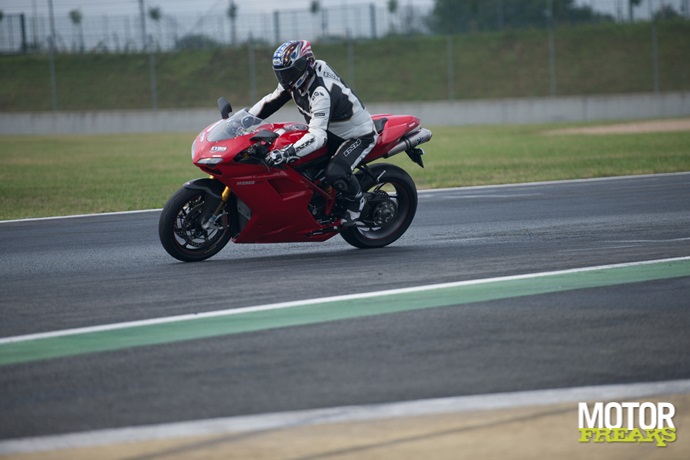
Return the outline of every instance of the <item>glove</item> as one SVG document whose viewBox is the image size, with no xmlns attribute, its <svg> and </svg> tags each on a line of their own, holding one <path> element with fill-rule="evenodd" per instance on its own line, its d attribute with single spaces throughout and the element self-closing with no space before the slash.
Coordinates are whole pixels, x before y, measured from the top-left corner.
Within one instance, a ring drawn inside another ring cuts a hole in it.
<svg viewBox="0 0 690 460">
<path fill-rule="evenodd" d="M 272 166 L 277 166 L 284 163 L 289 163 L 299 159 L 292 144 L 287 146 L 280 149 L 270 151 L 265 158 L 267 163 Z"/>
</svg>

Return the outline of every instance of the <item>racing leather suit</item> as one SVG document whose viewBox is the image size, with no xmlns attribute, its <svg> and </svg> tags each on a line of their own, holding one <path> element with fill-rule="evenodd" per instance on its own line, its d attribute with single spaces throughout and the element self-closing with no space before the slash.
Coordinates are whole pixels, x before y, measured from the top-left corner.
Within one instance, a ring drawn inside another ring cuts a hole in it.
<svg viewBox="0 0 690 460">
<path fill-rule="evenodd" d="M 325 61 L 316 60 L 313 74 L 308 79 L 303 88 L 297 88 L 291 91 L 285 89 L 279 84 L 275 91 L 263 98 L 249 109 L 250 114 L 266 120 L 292 98 L 308 124 L 310 130 L 293 145 L 296 155 L 303 157 L 328 144 L 337 148 L 330 161 L 326 171 L 326 180 L 349 200 L 358 199 L 361 195 L 361 186 L 352 173 L 355 167 L 373 148 L 378 136 L 371 116 L 359 99 L 345 84 L 335 71 L 330 68 Z"/>
</svg>

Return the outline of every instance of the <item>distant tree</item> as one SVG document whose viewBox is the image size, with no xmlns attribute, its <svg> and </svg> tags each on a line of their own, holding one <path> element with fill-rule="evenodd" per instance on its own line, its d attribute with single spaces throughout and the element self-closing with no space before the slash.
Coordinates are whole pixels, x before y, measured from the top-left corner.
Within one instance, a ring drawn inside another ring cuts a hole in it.
<svg viewBox="0 0 690 460">
<path fill-rule="evenodd" d="M 76 9 L 69 12 L 69 17 L 73 24 L 77 25 L 81 23 L 83 18 L 82 13 L 77 9 Z"/>
<path fill-rule="evenodd" d="M 231 24 L 231 42 L 233 46 L 236 45 L 236 27 L 237 7 L 234 0 L 230 0 L 229 6 L 227 10 L 227 15 L 230 20 Z"/>
<path fill-rule="evenodd" d="M 220 48 L 220 44 L 218 42 L 207 36 L 202 34 L 193 34 L 191 35 L 187 35 L 176 41 L 175 49 L 179 51 L 206 49 Z"/>
<path fill-rule="evenodd" d="M 160 7 L 151 7 L 148 11 L 148 15 L 151 20 L 155 22 L 157 26 L 158 36 L 158 47 L 160 48 L 161 37 L 162 33 L 161 26 L 162 12 Z"/>
<path fill-rule="evenodd" d="M 390 21 L 389 28 L 392 33 L 396 33 L 396 28 L 394 22 L 394 18 L 396 15 L 398 11 L 398 7 L 399 5 L 397 0 L 388 0 L 387 4 L 387 8 L 390 15 Z"/>
<path fill-rule="evenodd" d="M 156 22 L 160 21 L 160 20 L 162 16 L 161 9 L 160 7 L 151 7 L 148 12 L 149 14 L 149 18 L 154 21 Z"/>
<path fill-rule="evenodd" d="M 320 13 L 321 17 L 321 21 L 322 37 L 326 37 L 326 19 L 325 12 L 322 7 L 320 0 L 312 0 L 310 7 L 310 11 L 312 15 L 316 18 Z"/>
<path fill-rule="evenodd" d="M 495 30 L 500 27 L 513 28 L 520 28 L 533 27 L 541 28 L 546 26 L 547 14 L 545 0 L 512 0 L 507 2 L 500 0 L 435 0 L 433 9 L 427 20 L 429 28 L 432 32 L 444 34 L 465 32 L 472 30 Z M 590 22 L 594 20 L 608 21 L 613 19 L 609 16 L 600 14 L 595 12 L 588 6 L 577 5 L 575 0 L 552 0 L 552 10 L 554 19 L 561 23 L 567 23 Z"/>
<path fill-rule="evenodd" d="M 629 14 L 629 18 L 630 22 L 634 22 L 634 7 L 640 5 L 642 0 L 628 0 Z"/>
<path fill-rule="evenodd" d="M 69 17 L 79 37 L 78 48 L 80 52 L 84 52 L 84 46 L 83 29 L 81 25 L 83 18 L 81 11 L 76 9 L 69 12 Z"/>
<path fill-rule="evenodd" d="M 664 4 L 661 8 L 654 13 L 653 17 L 655 20 L 674 19 L 683 18 L 683 15 L 678 12 L 672 5 L 668 4 Z"/>
</svg>

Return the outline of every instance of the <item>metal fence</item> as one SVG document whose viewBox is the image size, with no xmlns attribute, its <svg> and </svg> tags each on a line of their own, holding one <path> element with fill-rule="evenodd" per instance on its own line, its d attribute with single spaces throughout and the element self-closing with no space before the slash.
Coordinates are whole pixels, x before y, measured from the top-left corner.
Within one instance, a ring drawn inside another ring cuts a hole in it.
<svg viewBox="0 0 690 460">
<path fill-rule="evenodd" d="M 76 85 L 57 74 L 55 63 L 63 55 L 85 53 L 144 53 L 149 65 L 141 68 L 141 73 L 150 83 L 150 108 L 158 109 L 159 82 L 155 65 L 164 56 L 174 56 L 174 51 L 203 47 L 223 47 L 241 46 L 246 50 L 246 94 L 252 102 L 258 96 L 257 75 L 255 47 L 266 56 L 275 44 L 297 37 L 319 42 L 330 42 L 340 53 L 339 69 L 350 85 L 358 90 L 356 66 L 371 66 L 379 57 L 370 55 L 366 63 L 358 56 L 360 43 L 392 35 L 404 37 L 415 34 L 443 35 L 423 40 L 434 42 L 434 48 L 419 56 L 420 61 L 434 55 L 434 74 L 422 76 L 425 89 L 436 88 L 428 100 L 448 99 L 454 101 L 467 89 L 468 64 L 462 61 L 464 51 L 458 48 L 463 36 L 481 31 L 504 31 L 527 27 L 538 28 L 537 40 L 543 40 L 544 59 L 533 68 L 539 75 L 527 75 L 524 79 L 538 82 L 538 88 L 509 93 L 503 90 L 479 97 L 513 97 L 576 94 L 563 83 L 563 76 L 573 75 L 580 80 L 596 80 L 594 73 L 604 73 L 609 63 L 596 61 L 599 67 L 587 75 L 577 74 L 577 68 L 587 67 L 584 62 L 564 62 L 558 48 L 568 47 L 558 37 L 559 27 L 571 20 L 559 14 L 558 0 L 543 0 L 544 9 L 533 12 L 531 25 L 526 25 L 526 13 L 514 11 L 511 0 L 458 1 L 457 5 L 474 4 L 475 8 L 456 11 L 452 21 L 444 24 L 432 20 L 432 7 L 408 3 L 391 13 L 385 2 L 323 8 L 316 13 L 306 10 L 290 9 L 259 14 L 243 14 L 240 10 L 233 22 L 223 9 L 192 17 L 175 17 L 163 14 L 156 21 L 147 16 L 142 1 L 140 15 L 84 17 L 77 24 L 68 15 L 49 17 L 39 14 L 4 14 L 0 19 L 0 52 L 7 54 L 32 53 L 50 53 L 49 79 L 52 110 L 65 109 L 64 99 L 58 99 L 58 92 L 65 92 L 65 85 Z M 577 21 L 606 22 L 613 24 L 646 21 L 651 33 L 644 39 L 652 53 L 643 50 L 645 43 L 631 53 L 646 53 L 644 61 L 633 67 L 621 66 L 628 74 L 642 74 L 652 77 L 632 87 L 610 89 L 609 92 L 654 92 L 690 89 L 686 65 L 679 72 L 682 83 L 664 84 L 660 75 L 660 40 L 664 44 L 657 34 L 657 24 L 664 19 L 690 20 L 689 0 L 644 0 L 636 5 L 627 0 L 580 0 L 577 4 L 584 14 Z M 513 60 L 505 63 L 502 73 L 519 74 L 521 65 Z M 0 104 L 15 99 L 0 89 Z M 596 59 L 597 50 L 591 49 L 583 60 Z M 661 77 L 673 73 L 673 66 L 667 65 Z M 239 48 L 228 48 L 222 52 L 245 52 Z M 491 76 L 481 75 L 481 83 L 490 81 Z M 666 56 L 666 62 L 683 58 Z M 519 86 L 504 82 L 501 88 Z M 590 89 L 578 94 L 598 93 Z M 385 88 L 379 88 L 378 94 L 386 94 Z M 375 87 L 377 83 L 369 81 L 369 86 Z M 8 103 L 7 108 L 18 110 Z"/>
<path fill-rule="evenodd" d="M 517 8 L 512 0 L 494 0 L 471 2 L 458 2 L 452 18 L 450 30 L 435 30 L 434 22 L 430 20 L 432 8 L 429 4 L 417 5 L 409 0 L 397 2 L 398 7 L 391 13 L 387 2 L 321 7 L 316 13 L 306 9 L 285 9 L 261 13 L 244 13 L 240 4 L 233 20 L 228 16 L 225 2 L 218 2 L 218 8 L 196 16 L 168 14 L 161 8 L 158 15 L 152 15 L 150 10 L 135 8 L 136 2 L 132 2 L 132 15 L 104 15 L 96 16 L 60 14 L 53 15 L 55 50 L 60 53 L 105 52 L 119 53 L 138 52 L 152 48 L 162 51 L 172 51 L 186 47 L 239 45 L 251 41 L 256 43 L 277 44 L 288 39 L 301 38 L 316 40 L 374 39 L 393 34 L 407 35 L 415 33 L 465 33 L 480 30 L 501 30 L 525 27 L 547 27 L 549 20 L 559 22 L 558 0 L 543 0 L 543 23 L 526 22 L 527 11 Z M 580 0 L 575 3 L 588 20 L 620 22 L 647 21 L 655 17 L 679 17 L 690 18 L 690 0 L 643 0 L 639 3 L 628 0 Z M 51 42 L 51 17 L 47 8 L 29 10 L 27 4 L 27 12 L 22 14 L 4 14 L 0 20 L 0 53 L 49 52 Z"/>
<path fill-rule="evenodd" d="M 312 40 L 373 39 L 393 33 L 428 32 L 424 20 L 430 9 L 410 4 L 399 7 L 395 13 L 391 13 L 385 5 L 371 3 L 358 5 L 334 6 L 320 9 L 317 13 L 302 9 L 288 9 L 257 14 L 242 14 L 240 9 L 232 21 L 222 9 L 194 17 L 187 15 L 178 16 L 162 14 L 155 20 L 148 14 L 134 14 L 127 16 L 104 15 L 97 17 L 83 17 L 77 24 L 68 16 L 54 16 L 56 51 L 64 53 L 87 52 L 112 52 L 116 53 L 139 52 L 146 50 L 152 45 L 157 50 L 164 51 L 203 46 L 226 46 L 239 45 L 247 42 L 275 44 L 294 38 L 304 38 Z M 50 17 L 44 13 L 36 15 L 26 13 L 7 15 L 0 21 L 0 53 L 48 52 L 51 38 Z"/>
</svg>

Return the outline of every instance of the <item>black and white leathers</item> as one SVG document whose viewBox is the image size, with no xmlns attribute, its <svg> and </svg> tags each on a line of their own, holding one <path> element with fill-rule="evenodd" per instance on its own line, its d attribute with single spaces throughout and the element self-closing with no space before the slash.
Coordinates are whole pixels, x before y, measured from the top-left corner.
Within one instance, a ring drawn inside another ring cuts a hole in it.
<svg viewBox="0 0 690 460">
<path fill-rule="evenodd" d="M 293 145 L 296 154 L 301 157 L 309 154 L 327 144 L 329 140 L 334 144 L 339 146 L 330 163 L 327 172 L 327 178 L 334 186 L 346 195 L 354 197 L 360 193 L 359 185 L 351 175 L 354 168 L 372 149 L 376 141 L 377 136 L 371 116 L 356 95 L 344 83 L 337 73 L 330 68 L 325 61 L 317 60 L 314 67 L 314 73 L 308 80 L 304 89 L 287 90 L 279 84 L 275 91 L 263 98 L 249 109 L 250 113 L 262 119 L 268 118 L 277 111 L 292 98 L 308 123 L 309 131 Z"/>
</svg>

